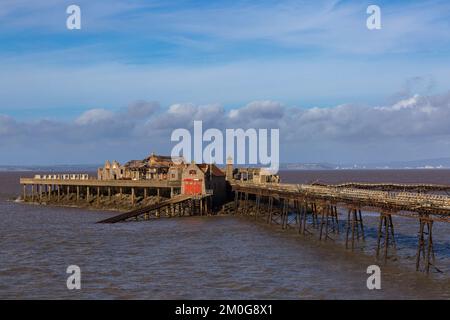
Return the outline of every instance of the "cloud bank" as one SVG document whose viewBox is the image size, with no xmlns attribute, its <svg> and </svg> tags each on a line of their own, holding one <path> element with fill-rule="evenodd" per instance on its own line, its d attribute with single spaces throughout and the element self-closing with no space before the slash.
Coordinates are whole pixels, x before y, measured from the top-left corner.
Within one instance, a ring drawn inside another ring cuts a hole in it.
<svg viewBox="0 0 450 320">
<path fill-rule="evenodd" d="M 386 106 L 369 107 L 361 105 L 347 104 L 323 108 L 305 108 L 285 105 L 276 101 L 254 101 L 239 107 L 227 109 L 218 104 L 205 104 L 179 103 L 162 109 L 157 102 L 137 101 L 117 111 L 111 111 L 105 108 L 93 108 L 68 121 L 45 119 L 34 121 L 20 121 L 7 115 L 0 115 L 0 163 L 11 164 L 96 163 L 108 158 L 122 160 L 142 157 L 151 152 L 168 153 L 174 145 L 170 140 L 171 132 L 177 128 L 192 128 L 193 120 L 203 120 L 203 129 L 216 128 L 223 130 L 227 128 L 280 128 L 280 162 L 306 161 L 323 162 L 365 162 L 385 160 L 406 160 L 450 156 L 450 93 L 430 96 L 413 95 Z"/>
</svg>

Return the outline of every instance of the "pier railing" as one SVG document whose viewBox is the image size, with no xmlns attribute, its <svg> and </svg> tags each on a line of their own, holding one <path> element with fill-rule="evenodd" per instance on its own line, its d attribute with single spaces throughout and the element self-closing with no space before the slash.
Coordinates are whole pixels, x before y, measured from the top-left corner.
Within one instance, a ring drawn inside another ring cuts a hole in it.
<svg viewBox="0 0 450 320">
<path fill-rule="evenodd" d="M 246 182 L 240 183 L 234 182 L 232 186 L 234 190 L 244 191 L 269 195 L 296 198 L 307 198 L 362 207 L 371 207 L 396 211 L 407 211 L 419 214 L 425 214 L 429 215 L 436 220 L 450 222 L 450 196 L 444 195 L 407 192 L 401 192 L 370 190 L 337 186 L 312 185 L 302 184 L 275 184 L 271 183 L 263 184 L 258 184 Z"/>
</svg>

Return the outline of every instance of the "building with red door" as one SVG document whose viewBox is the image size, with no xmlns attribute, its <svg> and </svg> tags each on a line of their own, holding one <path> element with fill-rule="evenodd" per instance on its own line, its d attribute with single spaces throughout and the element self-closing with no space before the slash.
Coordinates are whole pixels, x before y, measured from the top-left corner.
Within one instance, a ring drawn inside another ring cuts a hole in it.
<svg viewBox="0 0 450 320">
<path fill-rule="evenodd" d="M 225 173 L 214 164 L 198 164 L 192 163 L 183 167 L 182 178 L 181 193 L 189 195 L 200 195 L 213 194 L 213 206 L 221 205 L 226 199 L 226 190 L 227 192 L 226 184 Z"/>
</svg>

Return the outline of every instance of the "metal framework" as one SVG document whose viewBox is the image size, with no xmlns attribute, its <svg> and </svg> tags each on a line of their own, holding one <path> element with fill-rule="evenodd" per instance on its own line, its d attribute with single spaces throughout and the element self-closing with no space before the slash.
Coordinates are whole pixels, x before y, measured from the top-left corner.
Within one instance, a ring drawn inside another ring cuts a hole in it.
<svg viewBox="0 0 450 320">
<path fill-rule="evenodd" d="M 340 225 L 338 208 L 347 210 L 345 246 L 353 250 L 360 241 L 365 241 L 365 232 L 362 211 L 366 210 L 380 213 L 379 219 L 376 256 L 379 257 L 382 248 L 384 261 L 387 261 L 390 250 L 396 250 L 394 227 L 392 216 L 396 215 L 417 218 L 419 222 L 419 232 L 416 261 L 416 269 L 420 271 L 422 264 L 427 274 L 430 270 L 430 266 L 434 266 L 435 259 L 433 247 L 432 230 L 433 221 L 450 222 L 450 196 L 399 191 L 383 191 L 371 189 L 351 188 L 347 184 L 338 186 L 318 185 L 270 184 L 242 183 L 232 183 L 232 189 L 235 193 L 233 208 L 234 214 L 249 215 L 257 219 L 262 216 L 268 224 L 280 225 L 284 229 L 296 229 L 299 234 L 310 234 L 317 233 L 320 240 L 333 240 L 333 234 L 340 234 Z M 438 190 L 443 190 L 442 186 L 437 186 Z"/>
</svg>

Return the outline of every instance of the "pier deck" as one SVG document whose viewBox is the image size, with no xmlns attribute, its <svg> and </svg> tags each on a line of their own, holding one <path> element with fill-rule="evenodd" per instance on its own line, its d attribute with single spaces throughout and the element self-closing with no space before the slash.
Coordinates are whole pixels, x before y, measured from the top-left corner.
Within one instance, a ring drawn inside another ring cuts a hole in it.
<svg viewBox="0 0 450 320">
<path fill-rule="evenodd" d="M 433 222 L 450 222 L 450 196 L 417 192 L 402 192 L 407 185 L 388 185 L 388 191 L 377 190 L 381 186 L 376 184 L 353 184 L 351 189 L 348 184 L 342 185 L 271 184 L 257 184 L 235 181 L 231 185 L 235 195 L 233 213 L 250 216 L 256 219 L 264 219 L 266 223 L 279 225 L 285 230 L 294 228 L 299 234 L 311 235 L 317 232 L 320 240 L 332 239 L 331 234 L 338 235 L 342 226 L 341 215 L 347 218 L 344 224 L 346 228 L 345 246 L 353 250 L 360 241 L 365 241 L 364 226 L 362 211 L 365 210 L 379 213 L 379 217 L 376 256 L 380 256 L 380 250 L 384 250 L 384 261 L 386 262 L 390 251 L 396 248 L 394 225 L 392 217 L 396 215 L 416 218 L 419 223 L 419 232 L 416 259 L 416 267 L 418 271 L 423 263 L 426 273 L 430 271 L 431 265 L 436 268 L 432 232 Z M 438 186 L 434 188 L 428 184 L 428 189 L 439 191 L 450 189 L 450 186 Z M 417 185 L 413 185 L 410 190 L 417 190 Z"/>
<path fill-rule="evenodd" d="M 24 178 L 20 178 L 20 185 L 50 185 L 73 186 L 79 186 L 102 187 L 126 187 L 130 188 L 133 187 L 140 188 L 138 187 L 158 188 L 162 188 L 181 187 L 181 182 L 177 181 L 159 180 L 106 180 L 88 179 L 84 180 L 66 179 L 44 179 Z"/>
<path fill-rule="evenodd" d="M 269 184 L 233 183 L 232 187 L 234 191 L 248 193 L 255 195 L 274 196 L 295 200 L 300 199 L 306 201 L 313 201 L 326 202 L 349 207 L 355 207 L 364 208 L 369 210 L 388 211 L 392 214 L 420 216 L 421 215 L 433 220 L 438 221 L 450 222 L 450 196 L 444 195 L 403 192 L 383 191 L 359 188 L 352 188 L 339 185 L 335 186 L 331 185 L 284 184 Z M 400 185 L 403 187 L 407 185 Z"/>
</svg>

